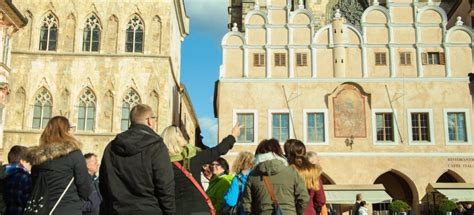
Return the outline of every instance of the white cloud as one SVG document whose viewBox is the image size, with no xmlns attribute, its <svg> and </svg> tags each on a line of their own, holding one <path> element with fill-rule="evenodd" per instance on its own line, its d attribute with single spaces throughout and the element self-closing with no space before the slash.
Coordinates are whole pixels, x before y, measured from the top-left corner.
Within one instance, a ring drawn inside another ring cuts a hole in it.
<svg viewBox="0 0 474 215">
<path fill-rule="evenodd" d="M 227 27 L 228 18 L 227 13 L 228 0 L 185 0 L 185 5 L 187 13 L 190 18 L 191 25 L 196 29 L 202 30 L 212 34 L 220 34 L 226 31 Z"/>
<path fill-rule="evenodd" d="M 203 143 L 208 146 L 211 147 L 217 145 L 217 137 L 218 129 L 217 120 L 214 118 L 206 117 L 203 117 L 199 118 L 199 123 L 201 128 L 203 139 Z"/>
</svg>

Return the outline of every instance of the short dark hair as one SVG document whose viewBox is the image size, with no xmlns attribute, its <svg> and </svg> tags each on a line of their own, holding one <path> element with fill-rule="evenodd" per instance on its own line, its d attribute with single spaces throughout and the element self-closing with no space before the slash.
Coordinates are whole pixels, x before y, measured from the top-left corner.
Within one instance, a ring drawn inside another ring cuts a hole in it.
<svg viewBox="0 0 474 215">
<path fill-rule="evenodd" d="M 225 159 L 221 157 L 220 157 L 215 161 L 218 162 L 220 165 L 224 170 L 225 174 L 229 174 L 229 165 L 226 159 Z"/>
<path fill-rule="evenodd" d="M 86 153 L 85 155 L 84 153 L 84 158 L 87 159 L 89 159 L 94 156 L 97 157 L 97 155 L 93 153 Z"/>
<path fill-rule="evenodd" d="M 360 204 L 360 206 L 365 206 L 366 205 L 366 201 L 361 201 Z"/>
<path fill-rule="evenodd" d="M 273 139 L 265 140 L 261 141 L 257 147 L 255 155 L 256 154 L 262 154 L 270 152 L 272 152 L 279 156 L 284 157 L 284 155 L 279 143 L 278 140 L 271 138 Z"/>
<path fill-rule="evenodd" d="M 21 159 L 22 160 L 26 160 L 28 149 L 27 147 L 18 145 L 14 145 L 10 150 L 8 154 L 8 162 L 11 163 L 19 163 Z"/>
</svg>

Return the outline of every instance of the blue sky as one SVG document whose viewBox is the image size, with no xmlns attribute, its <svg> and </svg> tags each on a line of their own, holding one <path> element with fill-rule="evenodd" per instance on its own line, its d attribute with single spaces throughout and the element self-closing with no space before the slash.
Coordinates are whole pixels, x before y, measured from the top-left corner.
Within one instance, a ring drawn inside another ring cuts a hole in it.
<svg viewBox="0 0 474 215">
<path fill-rule="evenodd" d="M 222 37 L 227 31 L 227 12 L 228 0 L 185 0 L 186 11 L 190 19 L 190 35 L 186 37 L 182 45 L 181 80 L 186 86 L 201 126 L 203 141 L 206 145 L 211 146 L 217 144 L 217 121 L 214 117 L 213 110 L 213 104 L 214 82 L 219 78 L 219 68 L 222 62 L 222 54 L 220 45 Z"/>
</svg>

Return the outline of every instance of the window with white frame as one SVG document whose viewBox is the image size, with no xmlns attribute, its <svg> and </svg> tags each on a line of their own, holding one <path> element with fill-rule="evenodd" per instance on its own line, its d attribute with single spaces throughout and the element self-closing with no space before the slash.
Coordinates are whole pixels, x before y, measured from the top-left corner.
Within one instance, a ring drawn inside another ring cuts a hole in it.
<svg viewBox="0 0 474 215">
<path fill-rule="evenodd" d="M 123 130 L 127 130 L 129 126 L 130 122 L 130 117 L 129 119 L 130 111 L 135 105 L 136 105 L 141 103 L 141 99 L 139 95 L 135 90 L 131 89 L 130 89 L 124 97 L 122 101 L 122 110 L 121 129 Z"/>
<path fill-rule="evenodd" d="M 86 24 L 84 29 L 83 42 L 83 51 L 94 52 L 98 52 L 100 44 L 101 28 L 98 18 L 94 15 L 92 15 L 87 19 Z"/>
<path fill-rule="evenodd" d="M 311 143 L 321 143 L 325 142 L 326 138 L 325 133 L 325 114 L 322 112 L 308 112 L 310 113 L 306 113 L 306 117 L 307 129 L 306 133 L 307 135 L 306 142 Z"/>
<path fill-rule="evenodd" d="M 128 22 L 126 33 L 126 52 L 130 52 L 137 53 L 143 52 L 144 29 L 143 20 L 142 22 L 141 18 L 136 15 Z"/>
<path fill-rule="evenodd" d="M 38 129 L 45 128 L 52 115 L 52 97 L 48 90 L 44 88 L 40 89 L 40 90 L 35 98 L 35 103 L 33 109 L 33 117 L 32 128 L 34 129 Z"/>
<path fill-rule="evenodd" d="M 80 98 L 79 104 L 77 129 L 81 131 L 93 131 L 94 129 L 95 122 L 96 104 L 96 97 L 94 93 L 89 89 L 86 89 Z"/>
<path fill-rule="evenodd" d="M 465 113 L 461 112 L 449 112 L 447 113 L 448 125 L 449 141 L 456 142 L 467 142 L 466 127 Z"/>
<path fill-rule="evenodd" d="M 240 131 L 240 135 L 237 139 L 237 142 L 242 143 L 254 143 L 255 141 L 255 124 L 254 113 L 237 113 L 237 120 L 242 127 L 241 127 Z"/>
<path fill-rule="evenodd" d="M 407 111 L 408 121 L 409 143 L 415 145 L 433 145 L 434 141 L 433 134 L 434 136 L 433 118 L 433 114 L 432 109 L 408 109 Z"/>
<path fill-rule="evenodd" d="M 43 17 L 41 21 L 40 38 L 40 40 L 39 49 L 45 51 L 55 51 L 57 46 L 58 23 L 57 19 L 53 14 L 49 13 L 49 14 Z"/>
<path fill-rule="evenodd" d="M 379 112 L 381 113 L 375 113 L 376 121 L 376 141 L 379 142 L 393 142 L 395 141 L 394 128 L 394 118 L 393 113 L 383 112 Z"/>
<path fill-rule="evenodd" d="M 272 119 L 271 122 L 271 137 L 278 140 L 279 142 L 283 142 L 290 138 L 290 124 L 289 113 L 280 113 L 276 112 L 271 114 Z"/>
</svg>

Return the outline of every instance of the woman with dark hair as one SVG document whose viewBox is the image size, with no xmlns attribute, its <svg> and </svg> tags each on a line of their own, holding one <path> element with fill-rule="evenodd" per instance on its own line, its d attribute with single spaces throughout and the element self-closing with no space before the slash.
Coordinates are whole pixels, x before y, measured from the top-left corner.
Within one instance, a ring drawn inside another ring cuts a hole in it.
<svg viewBox="0 0 474 215">
<path fill-rule="evenodd" d="M 286 215 L 303 214 L 308 203 L 309 197 L 303 180 L 293 168 L 289 167 L 287 162 L 284 156 L 278 141 L 274 139 L 264 140 L 257 147 L 254 165 L 254 169 L 249 175 L 242 200 L 242 205 L 246 214 L 256 214 L 271 215 L 274 209 L 278 208 Z M 275 196 L 274 202 L 270 196 Z M 264 182 L 267 181 L 268 185 Z"/>
<path fill-rule="evenodd" d="M 290 139 L 285 142 L 284 147 L 285 153 L 288 160 L 289 165 L 295 168 L 296 170 L 304 180 L 307 189 L 310 197 L 310 200 L 307 207 L 305 211 L 305 215 L 322 215 L 322 207 L 326 204 L 326 200 L 322 184 L 322 180 L 320 178 L 322 171 L 319 165 L 314 164 L 310 162 L 306 155 L 306 148 L 304 144 L 299 140 L 294 139 Z"/>
<path fill-rule="evenodd" d="M 233 178 L 233 175 L 229 175 L 229 163 L 223 158 L 221 157 L 216 160 L 212 162 L 210 168 L 212 172 L 213 176 L 211 178 L 208 189 L 206 191 L 214 206 L 216 212 L 220 212 L 225 203 L 224 198 L 225 192 L 229 189 L 231 182 Z"/>
<path fill-rule="evenodd" d="M 41 180 L 46 181 L 48 190 L 48 198 L 45 204 L 46 211 L 50 212 L 55 206 L 54 214 L 82 215 L 83 202 L 91 193 L 92 187 L 85 160 L 81 151 L 81 143 L 73 137 L 69 130 L 74 127 L 69 123 L 68 119 L 62 116 L 55 116 L 49 120 L 40 138 L 40 145 L 29 150 L 28 158 L 32 166 L 32 178 L 34 186 L 42 185 L 35 182 Z"/>
</svg>

